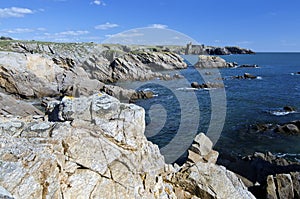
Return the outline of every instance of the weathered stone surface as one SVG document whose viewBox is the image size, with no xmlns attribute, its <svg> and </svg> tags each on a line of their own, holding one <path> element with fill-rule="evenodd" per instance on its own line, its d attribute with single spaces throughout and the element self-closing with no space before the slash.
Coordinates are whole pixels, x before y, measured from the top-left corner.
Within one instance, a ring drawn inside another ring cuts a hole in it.
<svg viewBox="0 0 300 199">
<path fill-rule="evenodd" d="M 159 152 L 158 147 L 147 141 L 144 135 L 144 109 L 132 104 L 122 104 L 117 100 L 105 94 L 96 94 L 88 98 L 69 98 L 61 100 L 65 107 L 61 111 L 72 110 L 73 122 L 46 122 L 31 120 L 14 119 L 14 124 L 21 123 L 15 129 L 7 128 L 0 128 L 0 156 L 1 162 L 0 185 L 6 189 L 16 198 L 84 198 L 91 196 L 98 198 L 104 197 L 117 198 L 155 198 L 155 194 L 159 195 L 173 195 L 172 186 L 166 184 L 162 181 L 157 184 L 155 180 L 158 174 L 164 171 L 165 164 L 163 156 Z M 2 126 L 12 125 L 13 121 L 7 118 L 1 118 L 0 122 Z M 150 187 L 143 185 L 145 183 L 144 174 L 154 181 L 149 182 Z"/>
<path fill-rule="evenodd" d="M 198 59 L 198 61 L 195 65 L 195 67 L 200 68 L 220 68 L 231 67 L 231 64 L 227 63 L 225 60 L 220 57 L 216 56 L 202 55 L 200 55 Z"/>
<path fill-rule="evenodd" d="M 11 96 L 5 94 L 0 92 L 0 115 L 17 115 L 21 116 L 36 115 L 44 115 L 44 113 L 43 113 L 32 105 L 28 103 L 22 101 L 18 101 Z"/>
<path fill-rule="evenodd" d="M 278 195 L 280 199 L 293 199 L 294 197 L 293 183 L 292 180 L 291 176 L 288 174 L 276 174 L 277 187 L 278 191 Z"/>
<path fill-rule="evenodd" d="M 300 198 L 300 172 L 291 172 L 290 174 L 292 178 L 294 193 L 294 197 L 298 199 Z"/>
<path fill-rule="evenodd" d="M 276 194 L 276 187 L 273 175 L 269 175 L 267 178 L 267 183 L 266 194 L 266 198 L 269 199 L 276 199 L 278 198 Z"/>
<path fill-rule="evenodd" d="M 236 175 L 222 167 L 211 163 L 203 163 L 199 162 L 187 168 L 183 168 L 180 172 L 176 173 L 174 179 L 173 177 L 173 182 L 176 182 L 179 186 L 184 188 L 184 191 L 191 193 L 196 196 L 200 198 L 255 198 L 247 189 L 243 184 L 236 176 Z"/>
<path fill-rule="evenodd" d="M 0 52 L 0 87 L 4 88 L 7 92 L 20 95 L 25 97 L 46 96 L 58 95 L 57 86 L 51 83 L 55 78 L 55 74 L 61 71 L 59 67 L 53 67 L 53 62 L 41 56 L 37 55 L 26 55 L 17 53 L 5 52 Z"/>
<path fill-rule="evenodd" d="M 191 85 L 192 88 L 208 89 L 213 88 L 224 88 L 224 84 L 220 82 L 208 82 L 200 84 L 197 82 L 192 82 Z"/>
<path fill-rule="evenodd" d="M 140 53 L 135 54 L 129 53 L 115 59 L 110 65 L 112 69 L 112 78 L 114 81 L 131 79 L 132 80 L 146 80 L 151 79 L 154 77 L 163 77 L 163 75 L 159 73 L 155 72 L 156 71 L 187 68 L 187 65 L 180 56 L 174 53 L 168 52 L 146 52 Z"/>
<path fill-rule="evenodd" d="M 0 187 L 0 198 L 3 199 L 13 199 L 12 195 L 4 188 L 1 186 Z"/>
</svg>

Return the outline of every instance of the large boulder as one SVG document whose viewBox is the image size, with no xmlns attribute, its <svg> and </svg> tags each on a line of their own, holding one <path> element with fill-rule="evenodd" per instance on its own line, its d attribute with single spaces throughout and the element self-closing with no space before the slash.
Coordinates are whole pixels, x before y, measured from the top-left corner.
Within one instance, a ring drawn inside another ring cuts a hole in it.
<svg viewBox="0 0 300 199">
<path fill-rule="evenodd" d="M 276 176 L 270 175 L 267 178 L 267 184 L 266 188 L 267 192 L 266 198 L 271 199 L 287 199 L 300 198 L 300 194 L 299 196 L 300 190 L 300 173 L 298 172 L 290 172 L 292 173 L 284 174 L 276 174 Z"/>
<path fill-rule="evenodd" d="M 212 149 L 213 144 L 209 138 L 203 133 L 199 133 L 195 138 L 191 146 L 188 151 L 188 159 L 187 161 L 191 163 L 204 162 L 216 163 L 218 156 L 218 152 L 213 150 Z"/>
<path fill-rule="evenodd" d="M 59 67 L 55 67 L 53 61 L 43 57 L 39 55 L 29 55 L 17 53 L 7 52 L 0 52 L 0 87 L 4 88 L 7 92 L 19 95 L 25 97 L 32 97 L 53 96 L 58 94 L 57 84 L 53 83 L 55 82 L 56 74 L 64 71 Z"/>
<path fill-rule="evenodd" d="M 195 67 L 200 68 L 224 68 L 229 67 L 232 65 L 228 63 L 225 60 L 218 56 L 202 55 L 200 55 L 198 59 L 198 61 L 195 65 Z"/>
<path fill-rule="evenodd" d="M 255 198 L 247 189 L 238 177 L 233 173 L 229 171 L 224 167 L 215 165 L 216 164 L 199 162 L 187 168 L 183 168 L 180 172 L 176 173 L 174 178 L 172 180 L 183 189 L 182 191 L 190 193 L 195 196 L 199 198 L 209 198 L 213 199 L 222 198 L 228 198 L 237 199 L 244 198 L 253 199 Z"/>
<path fill-rule="evenodd" d="M 93 198 L 153 198 L 165 195 L 172 195 L 172 187 L 163 181 L 155 182 L 160 178 L 158 174 L 164 171 L 165 167 L 164 159 L 157 146 L 148 141 L 144 135 L 144 109 L 132 104 L 122 104 L 116 99 L 105 94 L 96 94 L 90 97 L 82 98 L 66 98 L 62 100 L 63 106 L 60 111 L 71 115 L 63 115 L 64 119 L 68 120 L 72 117 L 72 122 L 52 122 L 37 120 L 16 118 L 12 120 L 0 117 L 1 126 L 6 126 L 18 122 L 22 124 L 14 128 L 0 128 L 0 158 L 1 162 L 0 183 L 14 198 L 85 198 L 89 196 Z"/>
<path fill-rule="evenodd" d="M 31 104 L 18 100 L 17 100 L 13 97 L 0 92 L 0 115 L 4 115 L 7 116 L 12 115 L 17 116 L 39 115 L 44 115 L 44 113 L 39 110 Z"/>
</svg>

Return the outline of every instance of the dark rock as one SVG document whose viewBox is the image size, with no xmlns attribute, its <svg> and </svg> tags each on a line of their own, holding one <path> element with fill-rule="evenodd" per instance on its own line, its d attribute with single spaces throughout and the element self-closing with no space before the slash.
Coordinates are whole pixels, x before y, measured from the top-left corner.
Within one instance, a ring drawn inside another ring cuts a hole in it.
<svg viewBox="0 0 300 199">
<path fill-rule="evenodd" d="M 192 82 L 191 85 L 192 88 L 201 88 L 199 89 L 208 88 L 224 88 L 224 84 L 223 83 L 213 82 L 209 82 L 201 84 L 200 84 L 197 82 Z"/>
<path fill-rule="evenodd" d="M 2 36 L 1 35 L 0 40 L 14 40 L 10 37 L 8 37 Z"/>
<path fill-rule="evenodd" d="M 183 52 L 186 54 L 202 55 L 206 54 L 213 55 L 221 55 L 238 54 L 252 54 L 256 53 L 251 50 L 238 47 L 218 47 L 201 45 L 193 45 L 190 41 L 190 44 L 189 42 L 184 50 L 183 48 Z"/>
<path fill-rule="evenodd" d="M 244 76 L 245 79 L 253 79 L 257 78 L 257 77 L 249 73 L 245 73 Z"/>
<path fill-rule="evenodd" d="M 232 68 L 237 66 L 238 64 L 235 62 L 227 62 L 227 67 Z"/>
<path fill-rule="evenodd" d="M 192 82 L 191 85 L 192 88 L 200 88 L 200 86 L 198 82 Z"/>
<path fill-rule="evenodd" d="M 290 106 L 286 106 L 282 109 L 285 111 L 290 112 L 296 111 L 296 109 L 294 107 Z"/>
<path fill-rule="evenodd" d="M 227 50 L 232 54 L 255 54 L 255 52 L 253 52 L 253 51 L 249 49 L 245 49 L 238 47 L 230 47 L 228 46 L 224 48 Z"/>
<path fill-rule="evenodd" d="M 152 91 L 137 91 L 131 95 L 130 100 L 132 102 L 139 99 L 146 99 L 153 98 L 154 94 Z"/>
<path fill-rule="evenodd" d="M 300 132 L 299 128 L 296 125 L 292 124 L 284 124 L 286 125 L 279 126 L 274 130 L 277 132 L 288 134 L 299 134 Z"/>
<path fill-rule="evenodd" d="M 255 79 L 258 77 L 256 76 L 255 76 L 249 73 L 244 73 L 244 75 L 242 76 L 240 75 L 231 77 L 234 79 Z"/>
<path fill-rule="evenodd" d="M 176 74 L 173 75 L 173 79 L 180 79 L 185 78 L 181 75 L 176 73 Z"/>
<path fill-rule="evenodd" d="M 260 67 L 256 64 L 242 64 L 244 65 L 240 65 L 239 68 L 256 68 Z"/>
</svg>

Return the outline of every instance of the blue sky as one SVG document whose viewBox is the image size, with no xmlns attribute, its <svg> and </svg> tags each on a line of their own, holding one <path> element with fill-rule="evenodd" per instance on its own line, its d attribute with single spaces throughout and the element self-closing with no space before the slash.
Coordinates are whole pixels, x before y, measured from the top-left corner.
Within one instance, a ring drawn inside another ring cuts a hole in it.
<svg viewBox="0 0 300 199">
<path fill-rule="evenodd" d="M 16 39 L 37 40 L 63 42 L 94 42 L 101 43 L 115 34 L 136 28 L 149 27 L 160 29 L 171 29 L 187 35 L 200 43 L 217 46 L 236 45 L 258 51 L 295 51 L 300 52 L 300 0 L 253 0 L 249 1 L 227 0 L 204 1 L 200 0 L 188 0 L 184 1 L 174 0 L 154 0 L 150 1 L 140 0 L 4 0 L 0 4 L 0 35 L 12 37 Z M 130 33 L 131 41 L 135 41 L 135 36 L 141 36 L 140 32 L 136 31 Z"/>
</svg>

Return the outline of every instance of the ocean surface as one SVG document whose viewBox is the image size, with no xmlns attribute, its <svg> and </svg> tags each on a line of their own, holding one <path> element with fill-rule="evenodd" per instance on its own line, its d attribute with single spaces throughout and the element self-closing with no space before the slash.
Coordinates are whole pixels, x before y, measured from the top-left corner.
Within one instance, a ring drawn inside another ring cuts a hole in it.
<svg viewBox="0 0 300 199">
<path fill-rule="evenodd" d="M 300 71 L 300 53 L 258 53 L 251 55 L 229 55 L 221 57 L 230 62 L 236 62 L 240 65 L 245 64 L 257 64 L 259 68 L 233 68 L 196 70 L 192 65 L 197 62 L 197 56 L 191 55 L 183 56 L 190 66 L 186 69 L 173 72 L 183 76 L 183 78 L 169 81 L 165 81 L 157 79 L 146 82 L 123 82 L 119 84 L 128 88 L 143 90 L 152 90 L 155 94 L 155 98 L 135 102 L 146 109 L 146 135 L 148 139 L 158 145 L 165 156 L 167 162 L 174 162 L 179 157 L 183 155 L 196 133 L 204 132 L 213 140 L 215 149 L 219 151 L 244 156 L 258 151 L 263 152 L 270 151 L 275 154 L 287 156 L 300 161 L 300 135 L 284 135 L 272 132 L 258 132 L 252 128 L 256 124 L 280 124 L 295 120 L 300 120 L 300 75 L 295 74 Z M 190 83 L 196 81 L 200 83 L 207 82 L 218 82 L 224 84 L 224 88 L 214 89 L 191 89 Z M 249 73 L 259 77 L 255 79 L 235 79 L 231 77 L 244 74 Z M 281 109 L 285 106 L 294 106 L 298 110 L 289 114 Z"/>
</svg>

